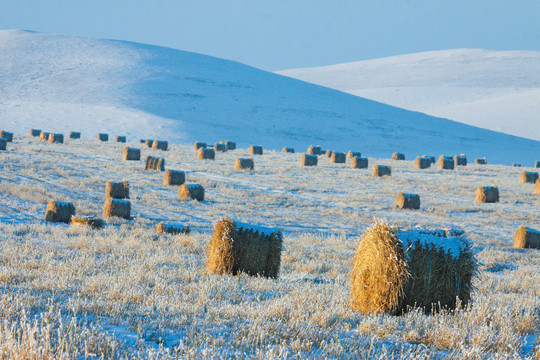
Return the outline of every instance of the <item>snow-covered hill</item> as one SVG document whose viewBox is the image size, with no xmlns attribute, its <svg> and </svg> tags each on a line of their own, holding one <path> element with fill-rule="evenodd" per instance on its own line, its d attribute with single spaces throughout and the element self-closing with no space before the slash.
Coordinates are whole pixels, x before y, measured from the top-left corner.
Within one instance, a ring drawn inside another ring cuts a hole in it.
<svg viewBox="0 0 540 360">
<path fill-rule="evenodd" d="M 404 152 L 408 158 L 425 153 L 434 155 L 464 153 L 472 157 L 487 156 L 490 163 L 532 163 L 540 155 L 540 142 L 497 133 L 426 115 L 401 109 L 253 68 L 239 63 L 172 49 L 127 42 L 93 39 L 12 30 L 0 32 L 0 128 L 25 135 L 32 127 L 56 132 L 82 131 L 83 137 L 94 138 L 97 132 L 125 135 L 132 141 L 141 138 L 162 138 L 174 143 L 191 143 L 196 140 L 212 142 L 227 139 L 236 140 L 240 147 L 255 143 L 276 150 L 287 144 L 303 151 L 310 144 L 320 144 L 324 147 L 340 151 L 357 150 L 370 157 L 389 157 L 393 151 Z"/>
<path fill-rule="evenodd" d="M 286 70 L 278 73 L 288 76 L 335 89 L 395 106 L 455 120 L 467 124 L 524 137 L 540 140 L 540 52 L 530 51 L 492 51 L 476 49 L 458 49 L 452 50 L 427 52 L 379 59 L 312 68 Z"/>
</svg>

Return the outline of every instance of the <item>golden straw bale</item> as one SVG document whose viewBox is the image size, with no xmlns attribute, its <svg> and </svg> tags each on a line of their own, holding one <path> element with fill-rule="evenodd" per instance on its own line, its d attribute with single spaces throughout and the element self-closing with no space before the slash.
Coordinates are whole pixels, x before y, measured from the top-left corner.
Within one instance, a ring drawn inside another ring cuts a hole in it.
<svg viewBox="0 0 540 360">
<path fill-rule="evenodd" d="M 51 143 L 63 143 L 64 141 L 64 139 L 63 134 L 50 133 L 49 136 L 48 141 Z"/>
<path fill-rule="evenodd" d="M 499 192 L 497 187 L 495 186 L 480 186 L 477 188 L 476 195 L 476 202 L 479 203 L 492 203 L 499 202 Z"/>
<path fill-rule="evenodd" d="M 105 226 L 105 222 L 103 220 L 93 216 L 92 217 L 76 216 L 72 216 L 71 220 L 71 224 L 77 226 L 88 226 L 91 228 L 96 229 L 100 229 L 104 227 Z"/>
<path fill-rule="evenodd" d="M 0 138 L 0 150 L 6 150 L 7 148 L 7 140 L 4 138 Z"/>
<path fill-rule="evenodd" d="M 106 142 L 107 140 L 108 142 L 109 138 L 108 134 L 102 133 L 98 133 L 97 136 L 97 140 Z"/>
<path fill-rule="evenodd" d="M 355 156 L 355 157 L 352 158 L 351 163 L 351 168 L 357 168 L 359 169 L 364 168 L 368 168 L 368 158 L 364 158 Z"/>
<path fill-rule="evenodd" d="M 520 183 L 534 183 L 539 179 L 539 175 L 537 172 L 533 172 L 523 171 L 520 178 Z"/>
<path fill-rule="evenodd" d="M 219 152 L 218 151 L 222 152 L 226 152 L 227 150 L 227 146 L 223 143 L 216 143 L 215 142 L 214 147 L 215 152 Z"/>
<path fill-rule="evenodd" d="M 145 142 L 145 146 L 148 148 L 152 148 L 154 141 L 153 139 L 146 139 Z"/>
<path fill-rule="evenodd" d="M 292 148 L 286 147 L 283 147 L 282 152 L 283 153 L 293 153 L 296 151 Z"/>
<path fill-rule="evenodd" d="M 116 135 L 115 138 L 115 142 L 126 143 L 126 136 L 122 136 Z"/>
<path fill-rule="evenodd" d="M 254 162 L 252 158 L 237 158 L 235 162 L 235 169 L 237 170 L 241 170 L 246 169 L 253 170 L 254 168 Z"/>
<path fill-rule="evenodd" d="M 185 171 L 173 170 L 167 169 L 164 175 L 164 180 L 163 184 L 166 185 L 182 185 L 185 181 Z"/>
<path fill-rule="evenodd" d="M 513 163 L 513 165 L 511 166 L 516 167 L 522 167 L 522 165 L 517 163 Z"/>
<path fill-rule="evenodd" d="M 465 155 L 463 154 L 462 154 L 458 156 L 454 156 L 454 165 L 457 166 L 466 166 L 467 164 L 467 159 Z"/>
<path fill-rule="evenodd" d="M 173 235 L 180 234 L 189 234 L 190 230 L 189 226 L 170 224 L 165 224 L 162 222 L 157 225 L 156 230 L 157 234 L 169 234 Z"/>
<path fill-rule="evenodd" d="M 123 160 L 126 161 L 139 161 L 140 159 L 141 153 L 140 149 L 136 148 L 125 147 L 123 155 Z"/>
<path fill-rule="evenodd" d="M 540 231 L 524 226 L 520 226 L 515 234 L 513 248 L 531 248 L 540 249 Z"/>
<path fill-rule="evenodd" d="M 80 139 L 81 137 L 81 133 L 79 132 L 70 131 L 69 136 L 70 139 Z"/>
<path fill-rule="evenodd" d="M 487 162 L 486 158 L 476 158 L 474 163 L 480 165 L 486 165 L 487 163 Z"/>
<path fill-rule="evenodd" d="M 131 206 L 130 201 L 112 198 L 110 197 L 106 199 L 104 206 L 103 213 L 103 217 L 117 217 L 126 219 L 130 219 L 131 210 Z"/>
<path fill-rule="evenodd" d="M 397 208 L 400 209 L 420 209 L 420 204 L 421 204 L 419 195 L 417 194 L 406 193 L 400 192 L 397 197 Z"/>
<path fill-rule="evenodd" d="M 75 208 L 73 204 L 68 202 L 53 201 L 49 201 L 47 205 L 46 211 L 45 220 L 49 222 L 59 222 L 68 223 L 71 221 L 71 217 L 75 214 Z"/>
<path fill-rule="evenodd" d="M 30 136 L 35 137 L 39 137 L 41 132 L 41 130 L 35 129 L 30 129 Z"/>
<path fill-rule="evenodd" d="M 441 169 L 449 169 L 453 170 L 454 168 L 454 160 L 452 157 L 448 157 L 443 155 L 441 155 L 438 160 L 438 168 Z"/>
<path fill-rule="evenodd" d="M 301 161 L 301 165 L 304 166 L 316 166 L 318 162 L 318 158 L 316 155 L 302 154 Z"/>
<path fill-rule="evenodd" d="M 197 158 L 200 160 L 209 159 L 214 160 L 215 158 L 215 150 L 211 148 L 200 148 L 197 153 Z"/>
<path fill-rule="evenodd" d="M 187 184 L 183 183 L 179 188 L 178 195 L 179 200 L 196 200 L 200 202 L 204 201 L 204 189 L 201 185 L 197 184 Z"/>
<path fill-rule="evenodd" d="M 391 168 L 390 166 L 382 165 L 376 165 L 373 167 L 372 176 L 374 177 L 391 176 Z"/>
<path fill-rule="evenodd" d="M 260 146 L 255 145 L 251 145 L 249 148 L 249 154 L 254 155 L 263 155 L 263 149 L 262 145 Z"/>
<path fill-rule="evenodd" d="M 537 181 L 536 179 L 535 186 L 535 194 L 540 195 L 540 179 L 538 179 Z"/>
<path fill-rule="evenodd" d="M 217 274 L 221 275 L 226 274 L 236 275 L 240 273 L 246 273 L 253 276 L 261 276 L 275 279 L 278 275 L 281 261 L 282 244 L 283 240 L 281 230 L 266 228 L 233 222 L 230 218 L 223 218 L 216 224 L 209 249 L 206 271 L 207 274 Z"/>
<path fill-rule="evenodd" d="M 8 132 L 4 130 L 1 130 L 0 133 L 0 138 L 5 138 L 7 142 L 12 142 L 13 140 L 13 134 L 12 132 Z"/>
<path fill-rule="evenodd" d="M 431 160 L 429 158 L 417 157 L 415 160 L 414 167 L 418 169 L 423 169 L 430 168 L 432 163 L 431 164 Z"/>
<path fill-rule="evenodd" d="M 48 141 L 48 140 L 50 133 L 46 132 L 43 132 L 43 130 L 40 134 L 39 139 L 44 141 Z"/>
<path fill-rule="evenodd" d="M 424 154 L 423 156 L 422 154 L 422 158 L 426 158 L 430 160 L 431 164 L 435 164 L 436 160 L 435 162 L 435 157 L 433 156 L 429 156 Z"/>
<path fill-rule="evenodd" d="M 206 148 L 207 146 L 207 144 L 202 142 L 195 142 L 194 145 L 193 149 L 196 151 L 197 151 L 201 148 Z"/>
<path fill-rule="evenodd" d="M 229 150 L 235 150 L 236 148 L 236 143 L 228 140 L 225 141 L 226 147 L 226 149 Z"/>
<path fill-rule="evenodd" d="M 331 162 L 334 163 L 345 163 L 346 161 L 346 156 L 344 153 L 338 152 L 333 152 L 331 158 Z"/>
<path fill-rule="evenodd" d="M 147 156 L 145 163 L 145 170 L 155 170 L 164 171 L 165 165 L 165 159 L 159 157 Z"/>
<path fill-rule="evenodd" d="M 458 297 L 462 305 L 467 305 L 470 300 L 473 277 L 477 269 L 470 244 L 464 236 L 451 236 L 442 231 L 428 231 L 414 230 L 402 231 L 392 228 L 386 223 L 379 221 L 367 229 L 360 240 L 353 262 L 351 294 L 350 299 L 353 310 L 366 314 L 388 313 L 398 315 L 403 313 L 416 306 L 427 312 L 441 308 L 450 310 L 455 309 Z"/>
<path fill-rule="evenodd" d="M 356 157 L 360 158 L 361 156 L 361 152 L 357 152 L 349 151 L 348 152 L 346 156 L 347 159 L 353 159 L 351 158 Z"/>
<path fill-rule="evenodd" d="M 321 155 L 321 148 L 320 146 L 316 146 L 310 145 L 307 150 L 306 153 L 310 155 Z"/>
<path fill-rule="evenodd" d="M 168 141 L 166 141 L 154 140 L 152 144 L 152 149 L 154 150 L 158 150 L 167 151 L 168 149 Z"/>
<path fill-rule="evenodd" d="M 402 153 L 395 152 L 394 154 L 393 152 L 392 159 L 395 160 L 405 160 L 405 155 Z"/>
<path fill-rule="evenodd" d="M 129 185 L 128 181 L 124 180 L 121 182 L 114 182 L 108 181 L 106 184 L 105 193 L 106 197 L 110 197 L 118 199 L 129 199 Z"/>
</svg>

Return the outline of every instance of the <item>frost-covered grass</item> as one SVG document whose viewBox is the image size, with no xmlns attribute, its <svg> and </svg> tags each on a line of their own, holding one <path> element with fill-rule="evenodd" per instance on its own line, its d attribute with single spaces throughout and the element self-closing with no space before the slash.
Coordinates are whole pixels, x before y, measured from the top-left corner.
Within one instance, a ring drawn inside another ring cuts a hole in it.
<svg viewBox="0 0 540 360">
<path fill-rule="evenodd" d="M 143 162 L 120 162 L 124 145 L 85 140 L 69 141 L 64 145 L 43 143 L 36 139 L 17 138 L 8 151 L 0 153 L 0 292 L 0 358 L 172 358 L 435 358 L 458 359 L 539 357 L 540 251 L 511 249 L 513 233 L 521 223 L 538 228 L 539 196 L 533 195 L 533 184 L 519 184 L 519 174 L 524 168 L 472 165 L 452 171 L 414 169 L 411 161 L 370 159 L 370 170 L 352 169 L 320 157 L 317 168 L 300 168 L 300 155 L 269 152 L 255 158 L 255 172 L 234 172 L 234 158 L 248 155 L 245 149 L 217 155 L 216 161 L 197 161 L 192 147 L 172 145 L 167 153 L 143 148 L 143 157 L 150 154 L 166 157 L 166 168 L 184 170 L 189 181 L 205 186 L 206 202 L 177 201 L 177 186 L 162 186 L 163 173 L 143 171 Z M 454 312 L 428 315 L 416 310 L 403 316 L 365 316 L 352 312 L 348 305 L 351 262 L 359 236 L 374 218 L 385 218 L 395 226 L 462 227 L 474 243 L 474 250 L 480 265 L 471 306 Z M 285 236 L 280 277 L 276 280 L 244 276 L 209 276 L 204 274 L 207 247 L 211 238 L 212 222 L 225 215 L 249 224 L 282 228 Z M 100 215 L 103 206 L 105 181 L 129 180 L 133 221 L 110 220 L 107 227 L 99 231 L 43 222 L 47 200 L 73 201 L 79 214 Z M 495 204 L 475 204 L 474 197 L 477 185 L 498 185 L 502 202 Z M 395 200 L 399 191 L 419 193 L 423 204 L 420 211 L 395 210 Z M 189 235 L 156 235 L 154 226 L 159 222 L 187 223 L 195 231 Z M 377 179 L 370 177 L 372 164 L 391 164 L 393 176 Z"/>
</svg>

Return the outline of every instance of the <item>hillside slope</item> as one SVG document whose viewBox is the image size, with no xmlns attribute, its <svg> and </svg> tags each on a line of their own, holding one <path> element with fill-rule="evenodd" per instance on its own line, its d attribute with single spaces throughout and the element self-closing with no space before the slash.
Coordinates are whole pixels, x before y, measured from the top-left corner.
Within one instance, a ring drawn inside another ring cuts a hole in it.
<svg viewBox="0 0 540 360">
<path fill-rule="evenodd" d="M 395 106 L 451 119 L 467 124 L 524 137 L 540 140 L 540 52 L 530 51 L 494 51 L 475 49 L 457 49 L 453 50 L 426 52 L 322 67 L 284 70 L 280 74 L 339 90 Z"/>
<path fill-rule="evenodd" d="M 367 156 L 388 157 L 395 151 L 404 152 L 408 158 L 424 153 L 441 154 L 467 153 L 471 157 L 486 156 L 491 163 L 533 162 L 540 152 L 540 142 L 519 138 L 401 109 L 256 69 L 234 62 L 193 53 L 135 43 L 44 34 L 14 30 L 0 31 L 0 128 L 11 130 L 18 134 L 26 134 L 29 128 L 38 128 L 55 132 L 82 131 L 83 137 L 92 138 L 98 132 L 126 135 L 131 142 L 139 138 L 160 138 L 176 143 L 191 143 L 196 140 L 212 142 L 225 139 L 235 140 L 244 148 L 253 142 L 276 150 L 287 144 L 303 151 L 310 144 L 316 143 L 337 151 L 360 150 Z"/>
</svg>

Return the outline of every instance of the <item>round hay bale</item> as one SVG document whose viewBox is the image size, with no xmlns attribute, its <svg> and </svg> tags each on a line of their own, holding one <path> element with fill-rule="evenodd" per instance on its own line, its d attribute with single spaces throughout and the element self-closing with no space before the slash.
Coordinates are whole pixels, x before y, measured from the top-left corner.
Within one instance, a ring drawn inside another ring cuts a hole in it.
<svg viewBox="0 0 540 360">
<path fill-rule="evenodd" d="M 47 205 L 46 211 L 45 220 L 49 222 L 55 222 L 70 223 L 72 217 L 75 213 L 75 208 L 73 204 L 68 202 L 53 201 L 49 201 Z"/>
<path fill-rule="evenodd" d="M 168 169 L 165 173 L 164 176 L 164 180 L 163 184 L 166 185 L 181 185 L 185 183 L 185 171 L 173 170 Z"/>
<path fill-rule="evenodd" d="M 535 185 L 535 194 L 540 195 L 540 179 L 538 180 L 536 180 Z"/>
<path fill-rule="evenodd" d="M 126 146 L 124 150 L 123 156 L 123 160 L 126 161 L 139 161 L 141 156 L 141 150 L 137 148 L 131 148 Z"/>
<path fill-rule="evenodd" d="M 131 206 L 130 201 L 112 198 L 110 197 L 106 199 L 104 206 L 103 213 L 103 217 L 117 217 L 126 219 L 130 219 Z"/>
<path fill-rule="evenodd" d="M 395 160 L 405 160 L 405 155 L 402 153 L 395 152 L 394 154 L 393 152 L 392 159 Z"/>
<path fill-rule="evenodd" d="M 104 227 L 105 226 L 105 222 L 103 220 L 93 216 L 92 217 L 76 216 L 72 216 L 71 220 L 71 224 L 75 226 L 87 226 L 93 229 L 100 229 Z"/>
<path fill-rule="evenodd" d="M 195 142 L 194 145 L 193 149 L 196 151 L 197 151 L 201 148 L 206 148 L 207 146 L 207 144 L 202 142 Z"/>
<path fill-rule="evenodd" d="M 173 235 L 180 234 L 189 234 L 190 230 L 189 226 L 180 225 L 166 224 L 162 222 L 157 225 L 156 230 L 157 234 L 169 234 Z"/>
<path fill-rule="evenodd" d="M 206 270 L 206 274 L 217 274 L 221 275 L 226 274 L 236 275 L 240 273 L 245 273 L 252 276 L 261 276 L 276 279 L 278 276 L 281 260 L 282 243 L 283 241 L 281 230 L 267 228 L 234 222 L 229 218 L 222 218 L 216 225 L 209 248 Z"/>
<path fill-rule="evenodd" d="M 331 162 L 334 163 L 345 163 L 346 161 L 346 156 L 344 153 L 338 152 L 333 152 L 331 158 Z"/>
<path fill-rule="evenodd" d="M 105 142 L 109 140 L 109 138 L 108 134 L 104 133 L 98 133 L 97 135 L 97 139 L 98 141 L 102 141 Z"/>
<path fill-rule="evenodd" d="M 255 145 L 251 145 L 249 148 L 249 154 L 254 155 L 263 155 L 263 149 L 262 145 L 260 146 Z"/>
<path fill-rule="evenodd" d="M 126 143 L 126 136 L 122 136 L 116 135 L 115 138 L 115 142 Z"/>
<path fill-rule="evenodd" d="M 81 137 L 81 133 L 79 132 L 70 131 L 69 136 L 70 139 L 80 139 Z"/>
<path fill-rule="evenodd" d="M 145 142 L 145 146 L 148 148 L 152 148 L 154 141 L 153 139 L 146 139 Z"/>
<path fill-rule="evenodd" d="M 454 160 L 452 157 L 448 157 L 443 155 L 441 155 L 438 160 L 438 168 L 441 169 L 446 169 L 453 170 L 454 168 Z"/>
<path fill-rule="evenodd" d="M 321 148 L 320 146 L 316 146 L 310 145 L 307 150 L 306 153 L 310 155 L 321 155 Z"/>
<path fill-rule="evenodd" d="M 349 151 L 348 152 L 346 156 L 347 159 L 351 159 L 355 157 L 356 157 L 360 158 L 361 156 L 361 152 L 357 152 Z"/>
<path fill-rule="evenodd" d="M 48 141 L 51 143 L 63 143 L 64 141 L 64 139 L 63 134 L 50 133 L 49 136 Z"/>
<path fill-rule="evenodd" d="M 165 159 L 159 157 L 147 156 L 145 163 L 145 170 L 153 170 L 164 171 L 165 163 Z"/>
<path fill-rule="evenodd" d="M 476 158 L 474 163 L 478 165 L 486 165 L 487 163 L 487 162 L 486 158 Z"/>
<path fill-rule="evenodd" d="M 476 195 L 476 202 L 479 203 L 492 203 L 499 202 L 499 192 L 497 187 L 495 186 L 480 186 L 477 188 Z"/>
<path fill-rule="evenodd" d="M 228 151 L 231 150 L 235 150 L 236 148 L 236 143 L 228 140 L 225 141 L 226 148 Z"/>
<path fill-rule="evenodd" d="M 295 153 L 295 150 L 292 148 L 287 147 L 283 147 L 282 152 L 283 153 Z"/>
<path fill-rule="evenodd" d="M 535 229 L 523 226 L 520 226 L 515 234 L 513 248 L 529 248 L 540 249 L 540 231 Z"/>
<path fill-rule="evenodd" d="M 168 149 L 168 141 L 166 141 L 154 140 L 152 144 L 152 149 L 154 150 L 158 150 L 167 151 Z"/>
<path fill-rule="evenodd" d="M 3 138 L 0 138 L 0 150 L 6 150 L 7 148 L 7 139 Z"/>
<path fill-rule="evenodd" d="M 13 140 L 13 134 L 12 132 L 8 132 L 4 130 L 1 130 L 0 133 L 0 138 L 5 138 L 7 142 L 12 142 Z"/>
<path fill-rule="evenodd" d="M 436 160 L 435 162 L 435 157 L 433 156 L 429 156 L 424 154 L 423 156 L 422 154 L 422 158 L 426 158 L 430 160 L 431 164 L 435 164 Z"/>
<path fill-rule="evenodd" d="M 44 141 L 48 141 L 48 140 L 50 133 L 42 131 L 40 134 L 39 139 Z"/>
<path fill-rule="evenodd" d="M 223 143 L 216 143 L 215 145 L 214 143 L 214 148 L 215 152 L 219 152 L 218 151 L 222 152 L 226 152 L 227 150 L 227 146 Z"/>
<path fill-rule="evenodd" d="M 406 193 L 400 192 L 397 197 L 397 208 L 400 209 L 420 209 L 420 204 L 421 204 L 419 195 L 417 194 Z"/>
<path fill-rule="evenodd" d="M 374 177 L 391 176 L 391 168 L 390 166 L 382 165 L 376 165 L 373 167 L 372 176 Z"/>
<path fill-rule="evenodd" d="M 454 165 L 457 166 L 466 166 L 467 164 L 467 159 L 465 155 L 463 154 L 462 154 L 458 156 L 454 156 Z"/>
<path fill-rule="evenodd" d="M 105 196 L 117 199 L 129 199 L 129 185 L 128 181 L 125 180 L 121 182 L 114 182 L 108 181 L 106 184 L 105 192 Z"/>
<path fill-rule="evenodd" d="M 30 129 L 30 136 L 33 137 L 39 137 L 41 132 L 41 130 L 37 129 Z"/>
<path fill-rule="evenodd" d="M 414 167 L 418 169 L 423 169 L 430 168 L 432 163 L 431 164 L 431 160 L 429 158 L 417 157 L 415 160 Z"/>
<path fill-rule="evenodd" d="M 179 200 L 196 200 L 200 202 L 204 201 L 204 189 L 201 185 L 197 184 L 187 184 L 183 183 L 179 188 L 178 195 Z"/>
<path fill-rule="evenodd" d="M 215 160 L 215 150 L 211 148 L 199 148 L 198 152 L 197 153 L 197 157 L 199 160 L 203 160 L 208 159 Z"/>
<path fill-rule="evenodd" d="M 254 168 L 254 162 L 252 158 L 237 158 L 235 162 L 235 170 L 245 170 L 243 169 L 253 170 Z"/>
<path fill-rule="evenodd" d="M 358 168 L 356 169 L 368 168 L 368 158 L 363 158 L 355 156 L 355 157 L 352 158 L 351 163 L 351 168 Z"/>
<path fill-rule="evenodd" d="M 318 158 L 316 155 L 302 154 L 301 161 L 301 165 L 304 166 L 316 166 L 318 162 Z"/>
<path fill-rule="evenodd" d="M 350 298 L 353 310 L 366 314 L 388 313 L 398 315 L 403 313 L 415 306 L 429 313 L 433 308 L 456 309 L 456 297 L 465 305 L 469 303 L 472 284 L 472 278 L 476 271 L 476 266 L 469 242 L 462 236 L 451 236 L 442 231 L 426 231 L 418 230 L 400 231 L 392 228 L 384 222 L 377 222 L 366 230 L 360 240 L 353 262 L 351 294 Z"/>
<path fill-rule="evenodd" d="M 524 171 L 521 173 L 520 182 L 521 183 L 535 183 L 539 178 L 539 174 L 536 172 L 532 172 Z"/>
</svg>

